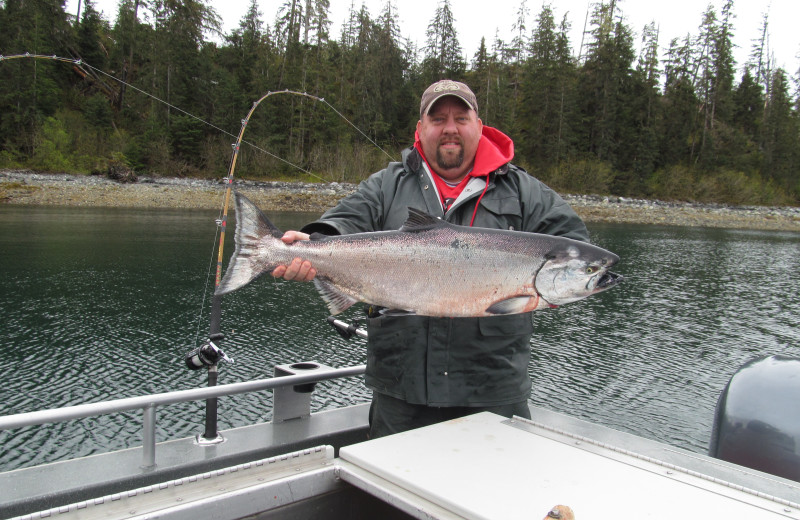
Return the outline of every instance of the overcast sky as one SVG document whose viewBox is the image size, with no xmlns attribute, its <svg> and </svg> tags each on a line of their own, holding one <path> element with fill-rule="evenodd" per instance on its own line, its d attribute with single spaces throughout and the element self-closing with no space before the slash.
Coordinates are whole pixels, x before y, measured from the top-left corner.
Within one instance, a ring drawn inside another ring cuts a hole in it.
<svg viewBox="0 0 800 520">
<path fill-rule="evenodd" d="M 737 47 L 736 52 L 737 65 L 741 67 L 749 55 L 753 40 L 759 37 L 764 13 L 769 15 L 770 44 L 778 65 L 795 77 L 800 67 L 800 29 L 796 26 L 800 20 L 800 0 L 734 0 L 734 43 Z M 697 36 L 703 13 L 709 5 L 713 5 L 718 14 L 724 0 L 670 0 L 663 2 L 648 0 L 618 0 L 618 5 L 635 34 L 635 44 L 639 49 L 642 27 L 653 20 L 660 28 L 659 42 L 663 53 L 672 38 L 683 38 L 688 33 Z M 523 0 L 493 0 L 477 3 L 472 0 L 451 0 L 459 41 L 467 58 L 471 59 L 480 44 L 481 37 L 485 37 L 490 49 L 496 33 L 506 42 L 512 38 L 510 33 Z M 432 0 L 396 0 L 402 35 L 424 46 L 427 27 L 439 2 Z M 552 6 L 557 22 L 566 14 L 572 26 L 571 41 L 577 52 L 590 3 L 586 0 L 554 0 L 547 3 Z M 226 34 L 237 27 L 249 6 L 251 0 L 211 0 L 210 2 L 222 19 Z M 330 17 L 333 24 L 331 36 L 337 37 L 351 5 L 362 6 L 362 0 L 330 0 Z M 265 24 L 273 25 L 277 10 L 286 0 L 258 0 Z M 104 12 L 105 18 L 113 22 L 117 10 L 118 0 L 94 0 L 97 9 Z M 541 0 L 525 0 L 530 13 L 527 24 L 529 32 L 534 28 L 535 20 L 543 5 Z M 363 0 L 373 18 L 379 15 L 387 0 Z M 74 14 L 77 8 L 77 0 L 67 0 L 67 10 Z"/>
</svg>

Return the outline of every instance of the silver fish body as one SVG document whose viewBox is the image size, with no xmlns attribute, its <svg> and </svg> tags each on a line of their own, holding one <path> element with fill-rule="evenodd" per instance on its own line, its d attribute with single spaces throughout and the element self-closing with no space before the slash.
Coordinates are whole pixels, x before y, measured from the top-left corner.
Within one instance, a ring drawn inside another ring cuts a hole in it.
<svg viewBox="0 0 800 520">
<path fill-rule="evenodd" d="M 620 260 L 617 255 L 593 245 L 562 237 L 522 232 L 463 227 L 448 223 L 409 207 L 409 218 L 400 230 L 322 237 L 286 245 L 280 239 L 282 234 L 250 200 L 236 193 L 236 250 L 216 294 L 231 292 L 297 257 L 309 260 L 317 272 L 314 283 L 333 314 L 338 314 L 359 301 L 395 310 L 430 316 L 468 317 L 520 313 L 559 305 L 581 299 L 616 285 L 623 278 L 608 270 Z"/>
</svg>

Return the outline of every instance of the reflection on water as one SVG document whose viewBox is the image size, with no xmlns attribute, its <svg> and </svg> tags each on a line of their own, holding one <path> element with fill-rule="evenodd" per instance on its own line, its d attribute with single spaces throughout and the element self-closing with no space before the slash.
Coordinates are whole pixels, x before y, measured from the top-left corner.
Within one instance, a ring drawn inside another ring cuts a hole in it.
<svg viewBox="0 0 800 520">
<path fill-rule="evenodd" d="M 625 282 L 613 290 L 561 308 L 537 313 L 530 372 L 535 385 L 530 401 L 541 406 L 699 452 L 706 450 L 717 395 L 736 368 L 755 356 L 769 354 L 797 355 L 800 280 L 791 269 L 800 259 L 800 234 L 595 224 L 591 229 L 594 242 L 619 254 Z M 0 279 L 1 351 L 6 373 L 0 413 L 8 414 L 205 385 L 205 373 L 186 370 L 182 357 L 207 334 L 208 300 L 213 278 L 215 215 L 205 212 L 0 207 L 0 256 L 5 273 Z M 220 384 L 270 376 L 274 365 L 311 359 L 333 367 L 365 363 L 364 343 L 340 338 L 325 322 L 326 308 L 311 285 L 275 281 L 267 277 L 227 297 L 223 312 L 225 348 L 237 362 L 221 367 Z M 0 433 L 0 471 L 140 444 L 140 416 L 132 412 Z M 220 429 L 270 419 L 271 391 L 220 400 Z M 202 431 L 202 402 L 159 409 L 157 440 L 194 435 Z M 311 402 L 315 411 L 370 399 L 360 377 L 319 384 Z M 273 219 L 281 228 L 297 227 L 314 215 L 280 214 Z M 346 312 L 345 318 L 360 317 L 356 309 Z"/>
</svg>

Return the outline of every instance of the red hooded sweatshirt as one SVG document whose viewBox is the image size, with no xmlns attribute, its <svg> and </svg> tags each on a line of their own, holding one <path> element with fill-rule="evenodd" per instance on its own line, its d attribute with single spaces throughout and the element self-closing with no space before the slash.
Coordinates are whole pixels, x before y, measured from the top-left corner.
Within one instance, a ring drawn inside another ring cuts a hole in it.
<svg viewBox="0 0 800 520">
<path fill-rule="evenodd" d="M 484 125 L 472 169 L 468 173 L 458 184 L 454 186 L 447 183 L 433 170 L 424 154 L 418 133 L 416 133 L 414 146 L 425 161 L 436 185 L 441 200 L 446 211 L 461 193 L 471 177 L 487 177 L 486 183 L 488 187 L 488 174 L 511 161 L 514 155 L 513 141 L 506 135 L 497 129 Z"/>
</svg>

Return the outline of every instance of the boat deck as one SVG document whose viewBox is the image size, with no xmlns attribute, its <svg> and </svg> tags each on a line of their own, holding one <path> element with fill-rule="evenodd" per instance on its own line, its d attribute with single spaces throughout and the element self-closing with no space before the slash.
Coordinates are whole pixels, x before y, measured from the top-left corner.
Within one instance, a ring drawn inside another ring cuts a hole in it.
<svg viewBox="0 0 800 520">
<path fill-rule="evenodd" d="M 337 457 L 332 446 L 319 446 L 92 498 L 30 514 L 22 518 L 231 518 L 414 518 L 543 519 L 555 505 L 568 505 L 578 518 L 662 518 L 672 520 L 690 515 L 699 518 L 800 518 L 800 483 L 784 479 L 537 408 L 532 408 L 533 420 L 509 419 L 484 413 L 383 438 L 342 446 Z M 109 463 L 114 454 L 103 455 Z"/>
</svg>

